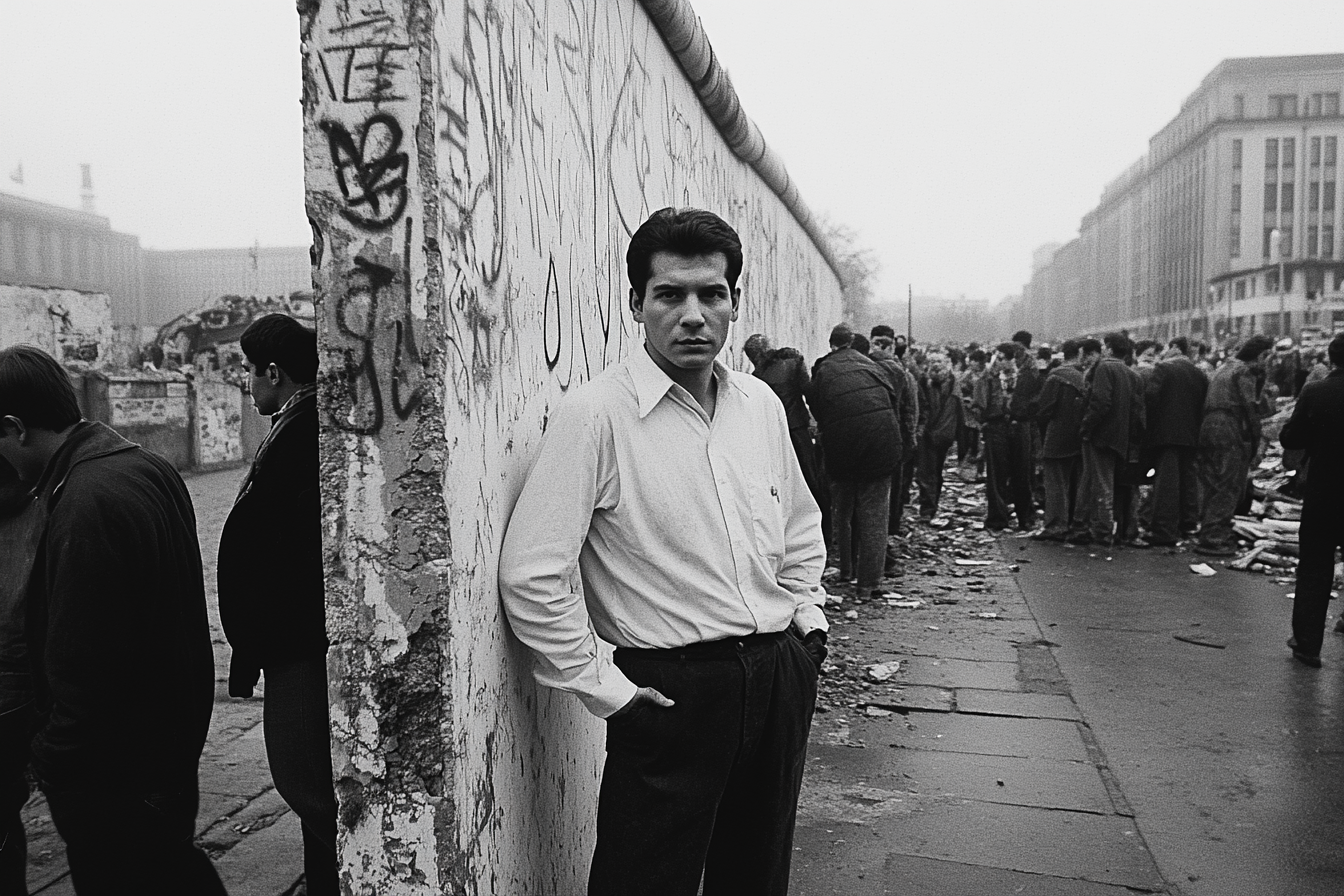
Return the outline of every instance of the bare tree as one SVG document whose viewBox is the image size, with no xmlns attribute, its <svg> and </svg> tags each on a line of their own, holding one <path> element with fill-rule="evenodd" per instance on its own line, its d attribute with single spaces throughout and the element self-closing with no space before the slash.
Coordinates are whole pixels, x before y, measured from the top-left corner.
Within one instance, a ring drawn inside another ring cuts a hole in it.
<svg viewBox="0 0 1344 896">
<path fill-rule="evenodd" d="M 880 266 L 874 250 L 861 244 L 859 234 L 849 226 L 832 220 L 829 216 L 821 215 L 820 223 L 839 265 L 843 291 L 845 317 L 857 330 L 870 326 L 878 273 Z"/>
</svg>

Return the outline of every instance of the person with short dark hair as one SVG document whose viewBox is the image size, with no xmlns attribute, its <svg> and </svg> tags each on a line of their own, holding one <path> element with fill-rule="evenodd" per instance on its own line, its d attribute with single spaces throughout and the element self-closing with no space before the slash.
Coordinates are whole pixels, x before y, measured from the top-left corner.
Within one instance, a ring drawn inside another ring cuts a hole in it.
<svg viewBox="0 0 1344 896">
<path fill-rule="evenodd" d="M 1087 387 L 1081 363 L 1081 343 L 1071 339 L 1062 343 L 1063 362 L 1047 376 L 1032 409 L 1034 417 L 1046 426 L 1042 449 L 1044 489 L 1044 526 L 1035 536 L 1043 540 L 1062 541 L 1069 535 L 1074 517 L 1081 473 L 1081 420 L 1086 407 Z"/>
<path fill-rule="evenodd" d="M 311 896 L 339 893 L 336 845 L 336 805 L 330 752 L 326 665 L 327 647 L 321 539 L 316 381 L 318 358 L 315 334 L 286 314 L 268 314 L 252 322 L 240 337 L 253 402 L 258 413 L 271 417 L 271 425 L 240 488 L 220 538 L 217 572 L 221 623 L 232 650 L 228 689 L 231 697 L 249 698 L 264 670 L 266 686 L 263 725 L 268 759 L 276 790 L 301 820 L 306 884 Z"/>
<path fill-rule="evenodd" d="M 1195 552 L 1212 556 L 1232 556 L 1235 552 L 1233 537 L 1233 517 L 1246 489 L 1250 468 L 1261 435 L 1260 389 L 1257 380 L 1273 347 L 1273 340 L 1263 334 L 1249 337 L 1233 357 L 1220 365 L 1211 377 L 1205 400 L 1199 442 L 1199 471 L 1201 490 L 1201 526 Z"/>
<path fill-rule="evenodd" d="M 1280 441 L 1285 449 L 1305 450 L 1308 463 L 1309 486 L 1304 497 L 1299 539 L 1300 551 L 1292 615 L 1292 638 L 1288 644 L 1298 660 L 1310 666 L 1319 666 L 1324 626 L 1330 600 L 1336 550 L 1344 547 L 1344 515 L 1339 512 L 1344 503 L 1344 397 L 1344 332 L 1333 337 L 1326 352 L 1334 368 L 1325 379 L 1304 386 L 1289 420 L 1280 433 Z M 1344 633 L 1344 613 L 1335 624 L 1335 631 Z"/>
<path fill-rule="evenodd" d="M 1034 334 L 1024 329 L 1015 332 L 1010 340 L 1020 345 L 1025 349 L 1030 350 Z"/>
<path fill-rule="evenodd" d="M 78 894 L 224 894 L 224 889 L 207 856 L 193 844 L 199 798 L 197 771 L 213 708 L 214 669 L 195 516 L 186 486 L 167 460 L 128 441 L 104 424 L 83 420 L 68 376 L 52 356 L 29 345 L 0 350 L 0 455 L 34 491 L 34 550 L 24 555 L 25 637 L 41 719 L 31 743 L 31 765 L 65 846 L 73 885 Z"/>
<path fill-rule="evenodd" d="M 1153 465 L 1156 471 L 1152 494 L 1149 543 L 1158 546 L 1174 546 L 1180 538 L 1192 537 L 1199 523 L 1198 460 L 1199 437 L 1209 380 L 1188 355 L 1190 344 L 1183 336 L 1171 340 L 1163 359 L 1156 364 L 1146 387 L 1148 414 L 1147 441 L 1153 452 Z"/>
<path fill-rule="evenodd" d="M 1134 403 L 1142 398 L 1123 360 L 1130 352 L 1129 339 L 1121 333 L 1111 332 L 1103 336 L 1101 356 L 1086 375 L 1089 383 L 1088 402 L 1081 423 L 1083 470 L 1083 486 L 1080 490 L 1079 513 L 1080 524 L 1069 538 L 1071 542 L 1113 544 L 1116 536 L 1115 491 L 1117 467 L 1128 462 L 1133 429 Z"/>
<path fill-rule="evenodd" d="M 662 209 L 637 229 L 629 248 L 630 311 L 646 337 L 630 356 L 565 395 L 550 417 L 538 455 L 508 522 L 498 565 L 502 603 L 514 633 L 533 653 L 539 683 L 574 693 L 592 713 L 606 720 L 606 757 L 598 803 L 596 844 L 587 887 L 592 896 L 656 893 L 695 895 L 703 881 L 705 892 L 779 894 L 787 892 L 794 822 L 827 627 L 820 579 L 825 559 L 818 512 L 795 457 L 782 404 L 764 382 L 716 362 L 740 305 L 741 244 L 732 228 L 716 215 L 700 209 Z M 597 636 L 615 645 L 614 658 L 598 648 Z"/>
<path fill-rule="evenodd" d="M 928 409 L 921 401 L 918 381 L 911 359 L 907 357 L 909 346 L 903 334 L 895 334 L 886 350 L 894 366 L 889 369 L 904 376 L 905 384 L 897 409 L 902 438 L 902 458 L 892 482 L 891 508 L 888 523 L 888 535 L 902 535 L 905 508 L 908 504 L 917 462 L 916 448 L 922 438 L 927 421 Z M 872 330 L 885 336 L 895 331 L 890 325 L 878 325 Z M 889 572 L 896 572 L 895 557 L 889 553 L 887 567 Z"/>
</svg>

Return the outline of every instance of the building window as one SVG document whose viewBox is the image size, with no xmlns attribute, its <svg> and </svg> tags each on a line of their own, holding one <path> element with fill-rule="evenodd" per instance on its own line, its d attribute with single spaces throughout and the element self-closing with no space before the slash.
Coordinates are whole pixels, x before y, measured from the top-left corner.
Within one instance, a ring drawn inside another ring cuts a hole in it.
<svg viewBox="0 0 1344 896">
<path fill-rule="evenodd" d="M 1280 211 L 1286 213 L 1291 213 L 1294 209 L 1294 184 L 1290 182 L 1281 185 Z"/>
<path fill-rule="evenodd" d="M 1240 119 L 1244 118 L 1245 106 L 1245 98 L 1243 94 L 1235 94 L 1233 97 L 1233 118 Z"/>
<path fill-rule="evenodd" d="M 1230 257 L 1235 258 L 1240 257 L 1241 228 L 1239 224 L 1235 224 L 1231 227 L 1230 240 Z"/>
<path fill-rule="evenodd" d="M 1339 114 L 1339 108 L 1340 92 L 1335 92 L 1312 93 L 1308 99 L 1307 114 L 1312 117 L 1325 116 L 1335 116 Z"/>
<path fill-rule="evenodd" d="M 1310 157 L 1309 162 L 1312 167 L 1321 165 L 1321 137 L 1312 137 L 1310 143 Z"/>
<path fill-rule="evenodd" d="M 1281 227 L 1281 244 L 1280 248 L 1281 256 L 1285 258 L 1290 258 L 1293 254 L 1293 229 L 1291 226 Z"/>
<path fill-rule="evenodd" d="M 1242 300 L 1246 298 L 1247 294 L 1246 281 L 1242 280 L 1236 281 L 1234 295 L 1236 300 Z"/>
<path fill-rule="evenodd" d="M 1266 258 L 1271 257 L 1272 233 L 1275 228 L 1269 226 L 1263 227 L 1263 238 L 1262 255 Z"/>
<path fill-rule="evenodd" d="M 1278 140 L 1274 138 L 1268 138 L 1265 142 L 1265 168 L 1277 168 L 1278 164 Z"/>
<path fill-rule="evenodd" d="M 1295 151 L 1295 138 L 1283 138 L 1282 143 L 1282 167 L 1286 169 L 1294 167 Z"/>
<path fill-rule="evenodd" d="M 1268 118 L 1295 118 L 1297 114 L 1297 96 L 1293 94 L 1278 94 L 1269 96 L 1268 113 Z"/>
<path fill-rule="evenodd" d="M 1314 212 L 1319 211 L 1320 201 L 1320 183 L 1316 181 L 1309 182 L 1308 197 L 1308 210 Z"/>
<path fill-rule="evenodd" d="M 1264 212 L 1270 212 L 1277 211 L 1278 184 L 1273 183 L 1267 183 L 1264 188 Z"/>
<path fill-rule="evenodd" d="M 1328 212 L 1333 212 L 1335 209 L 1335 199 L 1336 183 L 1333 181 L 1325 181 L 1322 193 L 1322 210 Z"/>
<path fill-rule="evenodd" d="M 1334 246 L 1333 242 L 1334 230 L 1333 225 L 1327 224 L 1322 226 L 1321 231 L 1321 238 L 1320 253 L 1322 258 L 1332 258 L 1334 254 Z"/>
<path fill-rule="evenodd" d="M 1336 165 L 1337 142 L 1337 138 L 1333 136 L 1325 137 L 1324 148 L 1324 163 L 1327 167 Z"/>
<path fill-rule="evenodd" d="M 1241 184 L 1231 184 L 1231 212 L 1241 212 Z"/>
<path fill-rule="evenodd" d="M 1317 248 L 1319 236 L 1317 225 L 1309 225 L 1307 229 L 1307 239 L 1306 252 L 1308 257 L 1313 258 L 1317 257 Z"/>
<path fill-rule="evenodd" d="M 1232 156 L 1232 168 L 1239 171 L 1242 167 L 1243 144 L 1241 139 L 1233 139 L 1231 148 Z"/>
</svg>

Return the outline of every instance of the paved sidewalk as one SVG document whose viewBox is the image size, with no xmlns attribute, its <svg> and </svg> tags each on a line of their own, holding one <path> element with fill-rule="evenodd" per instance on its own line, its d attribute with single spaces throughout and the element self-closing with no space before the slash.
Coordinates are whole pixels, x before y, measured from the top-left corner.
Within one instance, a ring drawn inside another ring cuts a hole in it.
<svg viewBox="0 0 1344 896">
<path fill-rule="evenodd" d="M 233 700 L 226 696 L 228 649 L 219 624 L 215 589 L 215 562 L 220 531 L 245 470 L 234 469 L 186 477 L 195 508 L 206 579 L 212 637 L 216 654 L 216 697 L 209 735 L 199 768 L 201 799 L 197 819 L 198 843 L 210 854 L 231 896 L 279 896 L 292 888 L 302 872 L 302 843 L 298 820 L 273 788 L 265 753 L 262 726 L 264 684 L 252 700 Z M 23 812 L 29 839 L 29 892 L 43 896 L 67 896 L 74 893 L 68 874 L 63 843 L 53 828 L 42 794 L 35 791 Z"/>
<path fill-rule="evenodd" d="M 834 624 L 824 692 L 829 704 L 816 716 L 800 807 L 792 891 L 802 896 L 918 893 L 1051 896 L 1120 896 L 1137 892 L 1173 892 L 1163 880 L 1093 734 L 1082 717 L 1012 573 L 1023 542 L 1007 534 L 995 538 L 973 528 L 984 512 L 973 489 L 950 477 L 943 508 L 953 510 L 939 531 L 916 522 L 909 532 L 905 575 L 892 589 L 922 602 L 917 608 L 892 606 L 888 600 L 854 600 L 852 587 L 832 582 L 827 588 L 844 599 L 827 610 Z M 958 566 L 957 560 L 990 563 Z"/>
</svg>

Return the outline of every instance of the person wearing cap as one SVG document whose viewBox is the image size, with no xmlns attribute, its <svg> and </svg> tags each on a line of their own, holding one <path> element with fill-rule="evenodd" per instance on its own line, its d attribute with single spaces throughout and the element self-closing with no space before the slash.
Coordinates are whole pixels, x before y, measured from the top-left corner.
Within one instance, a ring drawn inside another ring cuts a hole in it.
<svg viewBox="0 0 1344 896">
<path fill-rule="evenodd" d="M 1309 464 L 1309 486 L 1304 497 L 1299 538 L 1300 553 L 1291 621 L 1293 634 L 1288 645 L 1297 659 L 1308 666 L 1319 667 L 1324 627 L 1331 595 L 1336 550 L 1344 546 L 1344 516 L 1339 511 L 1344 502 L 1344 378 L 1344 333 L 1334 336 L 1327 351 L 1334 368 L 1327 378 L 1304 387 L 1290 418 L 1279 435 L 1284 449 L 1304 450 Z M 1334 630 L 1344 633 L 1344 613 L 1340 614 Z"/>
<path fill-rule="evenodd" d="M 1300 355 L 1290 337 L 1284 337 L 1274 344 L 1274 353 L 1267 364 L 1267 380 L 1277 388 L 1278 396 L 1291 397 L 1297 395 L 1298 385 L 1298 373 L 1302 365 Z"/>
</svg>

